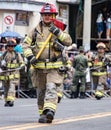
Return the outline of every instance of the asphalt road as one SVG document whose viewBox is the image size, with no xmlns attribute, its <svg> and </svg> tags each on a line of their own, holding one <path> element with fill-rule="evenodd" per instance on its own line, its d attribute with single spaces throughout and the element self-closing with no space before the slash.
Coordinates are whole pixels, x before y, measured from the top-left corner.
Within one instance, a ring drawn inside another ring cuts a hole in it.
<svg viewBox="0 0 111 130">
<path fill-rule="evenodd" d="M 36 99 L 16 99 L 14 107 L 8 108 L 10 107 L 4 107 L 4 101 L 2 100 L 0 100 L 0 130 L 111 130 L 111 98 L 103 98 L 102 100 L 90 99 L 89 98 L 85 99 L 71 99 L 63 98 L 61 102 L 58 104 L 57 111 L 55 117 L 55 118 L 52 124 L 42 124 L 38 123 L 38 121 L 39 115 L 37 110 Z"/>
</svg>

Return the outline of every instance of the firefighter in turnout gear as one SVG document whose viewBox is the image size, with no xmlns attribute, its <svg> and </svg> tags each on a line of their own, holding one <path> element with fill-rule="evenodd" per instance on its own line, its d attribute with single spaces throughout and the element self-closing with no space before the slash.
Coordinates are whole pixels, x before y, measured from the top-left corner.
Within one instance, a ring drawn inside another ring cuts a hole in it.
<svg viewBox="0 0 111 130">
<path fill-rule="evenodd" d="M 22 58 L 20 54 L 19 54 L 14 51 L 14 47 L 16 44 L 16 40 L 12 39 L 10 39 L 9 41 L 8 39 L 6 51 L 4 53 L 0 58 L 0 67 L 2 71 L 0 73 L 0 79 L 2 82 L 4 87 L 4 91 L 5 105 L 3 106 L 7 106 L 12 107 L 14 105 L 15 95 L 15 87 L 18 85 L 19 81 L 19 72 L 18 68 L 20 67 L 22 68 L 24 67 L 24 63 Z"/>
<path fill-rule="evenodd" d="M 80 93 L 80 97 L 81 99 L 85 98 L 85 91 L 86 77 L 86 70 L 88 66 L 88 61 L 85 55 L 84 54 L 84 48 L 85 47 L 81 46 L 79 48 L 80 55 L 79 53 L 77 56 L 75 56 L 73 63 L 72 63 L 75 70 L 74 76 L 73 79 L 73 84 L 71 88 L 72 92 L 71 94 L 71 98 L 77 98 L 77 89 L 78 91 L 77 87 L 79 87 L 78 85 L 80 80 L 80 90 L 79 89 Z"/>
<path fill-rule="evenodd" d="M 62 54 L 62 52 L 55 47 L 54 43 L 55 39 L 58 39 L 63 45 L 67 46 L 71 45 L 72 41 L 70 35 L 65 31 L 55 26 L 51 20 L 53 18 L 55 19 L 57 14 L 56 7 L 52 4 L 46 3 L 42 8 L 40 12 L 42 21 L 39 22 L 39 23 L 33 30 L 30 34 L 28 34 L 24 41 L 23 46 L 23 51 L 24 55 L 30 62 L 32 66 L 31 69 L 31 77 L 33 85 L 33 86 L 37 88 L 37 101 L 40 117 L 38 121 L 40 123 L 51 123 L 54 118 L 54 117 L 56 110 L 58 100 L 58 96 L 57 94 L 59 90 L 59 87 L 61 90 L 61 86 L 63 82 L 64 74 L 63 70 L 63 66 L 67 64 L 66 61 L 63 61 Z M 44 49 L 43 49 L 41 54 L 39 53 L 46 42 L 50 34 L 52 34 L 52 35 Z M 38 54 L 40 54 L 38 58 L 37 57 Z"/>
<path fill-rule="evenodd" d="M 94 69 L 92 69 L 92 72 L 91 72 L 93 80 L 93 89 L 96 90 L 95 95 L 95 96 L 97 99 L 101 99 L 103 97 L 103 93 L 104 89 L 106 86 L 106 78 L 107 70 L 107 66 L 110 66 L 111 64 L 111 58 L 110 56 L 105 54 L 105 51 L 106 47 L 104 43 L 103 42 L 99 42 L 96 47 L 97 47 L 97 55 L 94 56 L 92 60 L 92 65 Z"/>
</svg>

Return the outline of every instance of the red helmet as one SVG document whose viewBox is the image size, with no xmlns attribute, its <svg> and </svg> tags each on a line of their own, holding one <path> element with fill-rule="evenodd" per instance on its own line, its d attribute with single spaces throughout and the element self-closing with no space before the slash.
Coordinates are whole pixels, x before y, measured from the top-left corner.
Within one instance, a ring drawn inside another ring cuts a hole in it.
<svg viewBox="0 0 111 130">
<path fill-rule="evenodd" d="M 44 5 L 43 6 L 41 9 L 41 12 L 39 13 L 44 14 L 50 13 L 51 14 L 56 14 L 57 16 L 58 12 L 56 11 L 56 7 L 52 4 L 47 3 Z"/>
</svg>

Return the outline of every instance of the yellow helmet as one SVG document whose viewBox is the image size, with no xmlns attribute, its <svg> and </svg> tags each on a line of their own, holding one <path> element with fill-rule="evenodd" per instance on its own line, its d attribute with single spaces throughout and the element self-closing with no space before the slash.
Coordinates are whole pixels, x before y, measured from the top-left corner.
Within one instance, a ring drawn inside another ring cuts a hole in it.
<svg viewBox="0 0 111 130">
<path fill-rule="evenodd" d="M 105 50 L 106 46 L 103 42 L 99 42 L 96 47 L 99 48 L 104 48 Z"/>
</svg>

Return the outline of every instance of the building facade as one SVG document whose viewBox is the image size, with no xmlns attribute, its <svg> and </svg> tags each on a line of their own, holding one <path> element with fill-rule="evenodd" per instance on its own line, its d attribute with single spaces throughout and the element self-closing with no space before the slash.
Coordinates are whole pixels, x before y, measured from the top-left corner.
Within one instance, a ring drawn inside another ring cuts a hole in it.
<svg viewBox="0 0 111 130">
<path fill-rule="evenodd" d="M 45 2 L 43 2 L 32 0 L 0 0 L 0 33 L 1 33 L 8 30 L 18 32 L 23 38 L 27 32 L 28 32 L 38 23 L 40 19 L 40 15 L 39 12 L 42 6 Z"/>
</svg>

